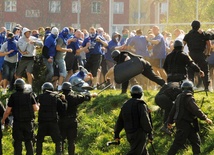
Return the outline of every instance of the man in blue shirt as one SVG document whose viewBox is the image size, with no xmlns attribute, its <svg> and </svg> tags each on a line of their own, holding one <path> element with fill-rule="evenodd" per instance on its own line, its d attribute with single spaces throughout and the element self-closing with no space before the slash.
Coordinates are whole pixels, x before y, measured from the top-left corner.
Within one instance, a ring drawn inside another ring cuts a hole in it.
<svg viewBox="0 0 214 155">
<path fill-rule="evenodd" d="M 126 44 L 129 37 L 129 30 L 125 28 L 125 29 L 122 30 L 122 36 L 120 42 L 121 45 L 125 45 Z"/>
<path fill-rule="evenodd" d="M 65 58 L 67 73 L 66 80 L 64 81 L 68 81 L 72 74 L 76 72 L 78 69 L 79 68 L 78 63 L 77 56 L 79 56 L 82 51 L 87 51 L 87 50 L 89 46 L 89 44 L 86 44 L 84 48 L 81 48 L 80 44 L 81 32 L 82 34 L 81 30 L 76 30 L 73 38 L 69 39 L 68 42 L 70 39 L 70 43 L 67 46 L 68 49 L 72 49 L 72 52 L 67 52 Z"/>
<path fill-rule="evenodd" d="M 106 51 L 105 57 L 107 65 L 108 71 L 112 66 L 113 68 L 113 66 L 115 63 L 111 56 L 111 53 L 115 50 L 122 50 L 123 46 L 122 47 L 120 43 L 121 37 L 121 36 L 118 32 L 114 32 L 112 35 L 112 39 L 108 44 L 107 49 L 107 53 Z"/>
<path fill-rule="evenodd" d="M 88 71 L 92 73 L 93 77 L 92 84 L 92 86 L 97 84 L 97 72 L 100 66 L 102 58 L 102 49 L 103 45 L 104 47 L 108 46 L 108 44 L 106 40 L 101 36 L 96 33 L 96 29 L 93 27 L 92 26 L 89 30 L 89 37 L 85 39 L 84 40 L 82 46 L 84 47 L 89 43 L 90 45 L 88 49 L 89 51 L 86 65 L 85 66 L 85 67 Z"/>
<path fill-rule="evenodd" d="M 149 57 L 149 54 L 147 46 L 148 46 L 148 43 L 145 36 L 143 36 L 143 33 L 141 29 L 138 29 L 136 32 L 136 36 L 134 36 L 131 40 L 128 45 L 129 51 L 131 51 L 131 47 L 135 48 L 134 49 L 134 52 L 132 53 L 136 53 L 135 54 L 143 56 L 144 59 Z"/>
<path fill-rule="evenodd" d="M 164 39 L 162 34 L 161 34 L 158 26 L 153 26 L 152 29 L 152 31 L 155 36 L 153 39 L 147 39 L 147 41 L 151 43 L 153 46 L 153 52 L 151 58 L 151 63 L 153 67 L 155 72 L 157 73 L 158 72 L 163 79 L 166 79 L 166 74 L 162 67 L 167 54 L 166 52 L 166 48 Z"/>
<path fill-rule="evenodd" d="M 57 42 L 56 42 L 59 32 L 58 28 L 54 27 L 53 27 L 51 31 L 51 33 L 45 40 L 44 46 L 43 49 L 43 54 L 42 52 L 43 57 L 43 61 L 46 67 L 47 71 L 48 72 L 46 76 L 46 80 L 44 81 L 51 82 L 52 80 L 52 78 L 54 74 L 53 61 L 55 60 L 53 60 L 56 54 L 56 46 Z"/>
</svg>

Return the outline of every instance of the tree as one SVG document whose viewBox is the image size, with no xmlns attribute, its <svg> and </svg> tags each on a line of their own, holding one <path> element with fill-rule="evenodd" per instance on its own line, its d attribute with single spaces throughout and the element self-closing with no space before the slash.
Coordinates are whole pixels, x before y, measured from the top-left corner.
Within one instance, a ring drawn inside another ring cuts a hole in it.
<svg viewBox="0 0 214 155">
<path fill-rule="evenodd" d="M 210 0 L 205 1 L 199 0 L 192 1 L 186 0 L 169 0 L 169 12 L 168 23 L 183 23 L 173 26 L 167 25 L 167 29 L 170 31 L 172 31 L 176 28 L 182 29 L 185 31 L 189 31 L 190 27 L 190 23 L 194 20 L 198 18 L 198 20 L 202 23 L 203 23 L 213 22 L 214 14 L 213 9 L 214 5 L 214 1 Z M 207 24 L 205 25 L 203 24 L 202 27 L 205 30 L 211 27 L 211 25 Z M 162 23 L 166 23 L 166 18 L 163 18 L 161 22 Z M 198 8 L 197 5 L 197 1 L 198 3 Z"/>
</svg>

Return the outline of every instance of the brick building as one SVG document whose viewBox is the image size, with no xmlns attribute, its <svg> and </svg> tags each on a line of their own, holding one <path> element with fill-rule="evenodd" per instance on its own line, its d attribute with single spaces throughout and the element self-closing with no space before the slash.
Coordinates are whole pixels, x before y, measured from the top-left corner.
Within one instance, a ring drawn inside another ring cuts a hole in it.
<svg viewBox="0 0 214 155">
<path fill-rule="evenodd" d="M 111 27 L 111 23 L 119 24 L 128 23 L 129 21 L 129 0 L 0 0 L 0 20 L 1 26 L 4 26 L 8 29 L 12 29 L 16 23 L 18 23 L 31 29 L 35 29 L 41 26 L 45 27 L 48 26 L 56 26 L 60 28 L 67 26 L 72 26 L 76 28 L 85 28 L 87 29 L 91 26 L 99 27 L 102 26 L 107 32 L 110 30 L 118 30 L 117 27 Z"/>
</svg>

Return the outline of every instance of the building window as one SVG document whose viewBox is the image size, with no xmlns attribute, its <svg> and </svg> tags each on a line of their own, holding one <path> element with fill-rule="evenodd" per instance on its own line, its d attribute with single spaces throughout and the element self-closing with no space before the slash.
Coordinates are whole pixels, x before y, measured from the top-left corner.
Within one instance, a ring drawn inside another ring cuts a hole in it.
<svg viewBox="0 0 214 155">
<path fill-rule="evenodd" d="M 114 2 L 114 14 L 124 14 L 124 2 Z"/>
<path fill-rule="evenodd" d="M 40 10 L 26 10 L 25 16 L 28 17 L 40 17 Z"/>
<path fill-rule="evenodd" d="M 166 14 L 168 10 L 168 6 L 167 2 L 164 2 L 160 4 L 160 13 L 162 14 Z"/>
<path fill-rule="evenodd" d="M 16 23 L 12 22 L 6 22 L 5 25 L 6 29 L 12 31 L 13 29 L 16 25 Z"/>
<path fill-rule="evenodd" d="M 100 13 L 101 11 L 101 2 L 92 2 L 92 13 Z"/>
<path fill-rule="evenodd" d="M 6 0 L 5 3 L 5 12 L 16 12 L 17 10 L 17 1 L 15 0 Z"/>
<path fill-rule="evenodd" d="M 72 13 L 80 13 L 81 11 L 81 3 L 78 1 L 73 1 L 72 4 Z"/>
<path fill-rule="evenodd" d="M 133 17 L 134 19 L 145 18 L 145 13 L 144 12 L 138 13 L 140 12 L 133 12 Z"/>
<path fill-rule="evenodd" d="M 52 13 L 60 13 L 61 9 L 61 2 L 59 1 L 49 1 L 49 11 Z"/>
</svg>

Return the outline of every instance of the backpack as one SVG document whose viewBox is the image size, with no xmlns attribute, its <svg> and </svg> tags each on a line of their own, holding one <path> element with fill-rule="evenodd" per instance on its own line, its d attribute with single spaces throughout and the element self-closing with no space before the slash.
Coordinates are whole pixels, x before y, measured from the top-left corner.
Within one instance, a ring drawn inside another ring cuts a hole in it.
<svg viewBox="0 0 214 155">
<path fill-rule="evenodd" d="M 48 47 L 47 46 L 43 46 L 42 51 L 42 53 L 43 57 L 48 59 L 49 58 L 48 51 Z"/>
</svg>

